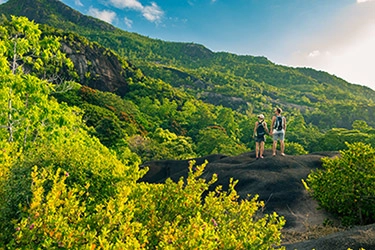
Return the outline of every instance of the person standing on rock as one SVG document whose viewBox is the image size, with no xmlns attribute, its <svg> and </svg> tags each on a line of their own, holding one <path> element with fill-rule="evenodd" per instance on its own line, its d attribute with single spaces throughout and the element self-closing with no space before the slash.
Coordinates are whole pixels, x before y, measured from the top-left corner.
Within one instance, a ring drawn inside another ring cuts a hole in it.
<svg viewBox="0 0 375 250">
<path fill-rule="evenodd" d="M 273 152 L 273 156 L 276 156 L 276 152 L 277 142 L 279 139 L 280 143 L 280 147 L 281 155 L 285 157 L 284 149 L 285 151 L 285 146 L 284 142 L 286 130 L 286 118 L 280 114 L 282 113 L 282 108 L 276 108 L 274 112 L 275 112 L 275 114 L 272 118 L 272 122 L 271 126 L 273 139 L 273 146 L 272 148 Z"/>
<path fill-rule="evenodd" d="M 264 120 L 264 116 L 263 114 L 259 114 L 258 117 L 258 121 L 256 121 L 254 128 L 254 136 L 256 144 L 256 159 L 263 158 L 264 158 L 263 153 L 264 152 L 265 136 L 266 133 L 269 134 L 269 130 L 268 129 L 267 124 Z"/>
</svg>

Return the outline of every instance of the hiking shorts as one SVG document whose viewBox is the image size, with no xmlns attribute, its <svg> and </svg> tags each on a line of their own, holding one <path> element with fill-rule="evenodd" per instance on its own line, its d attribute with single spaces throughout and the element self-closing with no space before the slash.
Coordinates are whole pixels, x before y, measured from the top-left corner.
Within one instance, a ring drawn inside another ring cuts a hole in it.
<svg viewBox="0 0 375 250">
<path fill-rule="evenodd" d="M 278 130 L 273 130 L 273 141 L 277 141 L 278 140 L 283 141 L 285 136 L 285 132 L 284 130 L 276 131 Z"/>
<path fill-rule="evenodd" d="M 256 136 L 255 138 L 255 142 L 259 142 L 259 143 L 263 141 L 264 143 L 266 141 L 265 136 L 259 136 L 261 137 Z"/>
</svg>

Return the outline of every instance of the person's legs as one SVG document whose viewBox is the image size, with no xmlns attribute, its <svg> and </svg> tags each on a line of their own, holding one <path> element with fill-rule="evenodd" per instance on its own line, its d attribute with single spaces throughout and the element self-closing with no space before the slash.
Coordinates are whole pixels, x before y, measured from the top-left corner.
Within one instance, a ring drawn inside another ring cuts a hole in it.
<svg viewBox="0 0 375 250">
<path fill-rule="evenodd" d="M 276 152 L 277 140 L 273 140 L 273 147 L 272 148 L 273 152 L 273 156 L 277 155 L 276 154 Z"/>
<path fill-rule="evenodd" d="M 273 135 L 273 146 L 272 148 L 273 152 L 273 156 L 277 155 L 276 154 L 276 151 L 278 138 L 278 134 L 274 132 Z"/>
<path fill-rule="evenodd" d="M 257 140 L 256 143 L 256 147 L 255 154 L 256 158 L 258 158 L 259 152 L 259 144 L 260 144 Z"/>
<path fill-rule="evenodd" d="M 261 159 L 262 157 L 263 159 L 264 146 L 265 142 L 263 141 L 261 141 L 260 144 L 260 155 L 259 153 Z"/>
<path fill-rule="evenodd" d="M 284 140 L 285 134 L 284 132 L 280 134 L 280 145 L 281 155 L 284 156 L 285 145 Z"/>
<path fill-rule="evenodd" d="M 285 155 L 284 152 L 285 147 L 284 140 L 280 140 L 280 145 L 281 155 L 284 156 Z"/>
</svg>

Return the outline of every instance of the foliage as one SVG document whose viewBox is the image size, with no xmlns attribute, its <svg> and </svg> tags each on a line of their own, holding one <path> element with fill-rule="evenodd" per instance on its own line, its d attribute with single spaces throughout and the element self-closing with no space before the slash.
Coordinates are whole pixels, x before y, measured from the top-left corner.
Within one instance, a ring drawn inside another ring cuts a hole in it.
<svg viewBox="0 0 375 250">
<path fill-rule="evenodd" d="M 293 142 L 285 142 L 285 153 L 289 155 L 301 155 L 309 153 L 303 148 L 303 146 L 297 143 Z"/>
<path fill-rule="evenodd" d="M 165 185 L 153 185 L 145 184 L 147 193 L 154 189 L 151 196 L 143 195 L 136 197 L 144 202 L 150 198 L 154 204 L 153 206 L 142 206 L 138 211 L 152 230 L 150 239 L 155 238 L 158 245 L 161 249 L 172 249 L 179 248 L 186 249 L 197 248 L 204 246 L 210 249 L 262 249 L 272 248 L 277 242 L 280 235 L 275 229 L 280 228 L 284 223 L 283 219 L 274 214 L 261 218 L 257 217 L 256 211 L 265 204 L 261 202 L 257 202 L 257 196 L 250 200 L 238 201 L 238 196 L 234 189 L 235 182 L 230 184 L 230 188 L 228 192 L 222 192 L 219 187 L 213 192 L 209 192 L 202 205 L 202 195 L 208 190 L 210 185 L 216 181 L 216 176 L 208 183 L 198 177 L 203 173 L 205 165 L 199 166 L 193 166 L 191 162 L 189 169 L 189 175 L 186 181 L 182 179 L 175 184 L 169 179 Z M 272 238 L 276 241 L 268 242 Z M 159 204 L 160 200 L 165 202 Z"/>
<path fill-rule="evenodd" d="M 332 159 L 328 158 L 323 158 L 323 169 L 319 169 L 311 172 L 307 179 L 307 183 L 310 189 L 311 194 L 319 202 L 321 206 L 329 211 L 341 216 L 344 224 L 366 224 L 375 222 L 375 204 L 374 199 L 375 195 L 373 187 L 375 172 L 375 149 L 369 145 L 359 142 L 351 144 L 347 143 L 348 149 L 340 151 L 341 156 Z"/>
<path fill-rule="evenodd" d="M 368 143 L 374 143 L 374 136 L 369 129 L 351 138 L 347 137 L 349 133 L 354 135 L 356 131 L 351 131 L 351 124 L 358 120 L 366 122 L 371 129 L 374 124 L 374 92 L 363 87 L 347 83 L 343 80 L 329 74 L 311 69 L 296 69 L 274 64 L 263 57 L 241 56 L 223 52 L 215 53 L 198 44 L 165 42 L 122 31 L 94 19 L 78 18 L 79 13 L 72 13 L 77 23 L 65 22 L 62 12 L 69 16 L 69 10 L 60 3 L 47 3 L 51 11 L 62 10 L 49 16 L 43 9 L 35 19 L 52 24 L 58 23 L 67 30 L 62 31 L 44 25 L 39 37 L 43 42 L 51 44 L 53 54 L 58 52 L 62 62 L 48 64 L 49 60 L 47 56 L 41 65 L 48 65 L 57 69 L 43 72 L 32 67 L 33 74 L 49 79 L 55 79 L 56 74 L 63 71 L 74 72 L 69 70 L 62 53 L 56 50 L 59 39 L 78 49 L 81 43 L 90 48 L 107 52 L 123 63 L 123 67 L 132 71 L 124 76 L 130 87 L 123 99 L 111 93 L 105 93 L 83 86 L 79 89 L 54 94 L 59 101 L 78 106 L 84 111 L 86 119 L 94 114 L 95 121 L 87 120 L 94 134 L 103 143 L 120 154 L 131 138 L 144 137 L 146 142 L 157 129 L 167 130 L 179 136 L 186 136 L 196 156 L 211 150 L 198 150 L 198 141 L 209 127 L 216 126 L 224 128 L 228 137 L 228 148 L 223 144 L 214 151 L 229 154 L 254 149 L 254 144 L 249 133 L 255 113 L 272 114 L 272 110 L 275 105 L 282 106 L 288 119 L 287 142 L 300 144 L 307 152 L 343 149 L 345 141 L 353 142 L 363 140 Z M 334 132 L 335 126 L 350 130 L 347 134 Z M 10 12 L 12 3 L 3 4 L 4 13 Z M 146 149 L 149 153 L 143 161 L 154 155 L 162 155 Z M 87 39 L 70 32 L 68 30 L 76 31 Z M 43 1 L 38 1 L 35 7 L 39 8 Z M 24 66 L 35 65 L 34 60 Z M 37 25 L 33 24 L 30 29 L 34 31 Z M 323 135 L 327 132 L 327 144 Z M 169 151 L 166 146 L 161 152 Z M 5 21 L 3 25 L 8 25 L 9 21 Z M 343 141 L 339 138 L 344 134 Z M 22 13 L 22 8 L 16 9 Z"/>
<path fill-rule="evenodd" d="M 198 136 L 197 143 L 197 151 L 199 155 L 205 155 L 216 154 L 220 153 L 230 155 L 236 155 L 246 152 L 247 148 L 229 137 L 226 132 L 222 127 L 218 126 L 213 126 L 200 131 Z"/>
<path fill-rule="evenodd" d="M 207 195 L 202 203 L 202 195 L 216 179 L 215 175 L 209 183 L 198 177 L 203 173 L 204 165 L 195 167 L 191 164 L 188 178 L 175 183 L 169 180 L 164 184 L 148 184 L 144 183 L 119 185 L 115 196 L 106 201 L 97 201 L 94 212 L 89 210 L 87 202 L 91 195 L 86 189 L 72 187 L 66 183 L 72 175 L 59 169 L 55 172 L 50 172 L 34 168 L 32 175 L 33 185 L 31 186 L 33 195 L 30 205 L 23 214 L 22 219 L 15 226 L 14 238 L 8 246 L 12 248 L 27 248 L 32 249 L 40 247 L 47 249 L 67 248 L 138 249 L 188 249 L 204 247 L 208 249 L 273 249 L 280 245 L 280 229 L 285 223 L 284 219 L 274 214 L 261 216 L 256 212 L 264 206 L 263 202 L 258 202 L 256 197 L 248 200 L 238 201 L 238 196 L 234 189 L 235 183 L 231 183 L 229 192 L 223 192 L 219 188 Z M 47 181 L 51 183 L 49 190 L 45 190 Z"/>
<path fill-rule="evenodd" d="M 149 136 L 152 140 L 150 147 L 151 151 L 155 154 L 151 159 L 175 159 L 179 160 L 183 159 L 187 159 L 196 157 L 193 147 L 193 143 L 190 137 L 180 136 L 175 135 L 177 134 L 172 133 L 167 130 L 164 130 L 158 127 L 154 133 L 150 133 Z"/>
<path fill-rule="evenodd" d="M 70 176 L 65 184 L 81 191 L 84 190 L 88 195 L 81 197 L 86 203 L 86 212 L 89 213 L 93 212 L 98 201 L 104 201 L 115 195 L 117 187 L 121 183 L 125 182 L 129 185 L 137 180 L 141 175 L 136 166 L 129 165 L 125 165 L 120 161 L 105 147 L 95 138 L 90 138 L 88 134 L 82 130 L 71 130 L 57 125 L 53 136 L 43 136 L 38 144 L 24 152 L 22 156 L 15 159 L 13 163 L 8 170 L 8 178 L 3 182 L 4 192 L 0 202 L 1 220 L 3 223 L 0 226 L 3 232 L 9 232 L 13 227 L 9 223 L 13 220 L 20 220 L 20 212 L 29 207 L 32 196 L 30 189 L 34 185 L 30 176 L 33 166 L 38 166 L 47 172 L 54 173 L 60 169 Z M 47 193 L 51 187 L 51 181 L 46 181 L 45 187 Z M 9 238 L 9 234 L 4 236 Z"/>
<path fill-rule="evenodd" d="M 130 59 L 138 68 L 138 72 L 144 72 L 145 76 L 163 81 L 168 84 L 190 93 L 196 98 L 201 99 L 205 96 L 212 95 L 219 98 L 206 99 L 206 101 L 222 101 L 221 105 L 243 112 L 250 106 L 255 109 L 253 113 L 272 111 L 272 107 L 278 105 L 283 106 L 284 110 L 299 109 L 304 117 L 307 124 L 313 124 L 323 130 L 339 127 L 348 128 L 356 120 L 365 120 L 371 126 L 375 126 L 374 111 L 375 96 L 374 91 L 366 87 L 351 84 L 335 76 L 309 68 L 292 68 L 275 64 L 264 57 L 247 56 L 223 52 L 213 52 L 199 44 L 191 43 L 169 42 L 151 38 L 118 29 L 100 20 L 82 15 L 58 1 L 52 2 L 41 0 L 31 4 L 27 1 L 10 1 L 1 5 L 0 10 L 7 16 L 12 15 L 26 16 L 40 23 L 47 24 L 64 30 L 64 36 L 75 37 L 79 34 L 86 37 L 90 42 L 95 42 L 117 53 L 124 58 Z M 233 99 L 240 99 L 240 104 L 233 105 Z M 152 94 L 161 93 L 157 91 Z"/>
<path fill-rule="evenodd" d="M 342 150 L 346 148 L 346 143 L 364 142 L 365 143 L 375 143 L 374 139 L 375 139 L 374 135 L 354 129 L 350 130 L 342 128 L 333 128 L 325 133 L 320 143 L 320 146 L 322 150 L 328 150 L 326 151 L 332 150 L 333 146 L 336 150 Z"/>
<path fill-rule="evenodd" d="M 33 22 L 31 22 L 25 17 L 18 17 L 12 16 L 10 21 L 6 20 L 3 23 L 0 29 L 0 37 L 7 49 L 4 54 L 10 61 L 13 73 L 20 70 L 30 70 L 40 78 L 46 78 L 47 75 L 54 76 L 60 72 L 65 66 L 65 70 L 70 70 L 73 68 L 73 64 L 60 49 L 59 37 L 42 35 L 42 33 L 38 25 Z"/>
<path fill-rule="evenodd" d="M 189 167 L 189 175 L 186 180 L 182 178 L 176 183 L 169 180 L 164 184 L 150 184 L 137 182 L 144 173 L 137 168 L 138 159 L 128 150 L 121 154 L 104 146 L 97 138 L 90 135 L 91 130 L 83 123 L 80 109 L 68 106 L 65 102 L 59 103 L 50 95 L 53 88 L 48 82 L 34 75 L 25 73 L 21 68 L 9 67 L 8 56 L 4 53 L 8 46 L 0 39 L 0 96 L 0 120 L 2 127 L 0 134 L 0 234 L 1 248 L 14 249 L 96 249 L 174 249 L 178 248 L 237 249 L 273 249 L 280 246 L 281 241 L 280 236 L 285 220 L 274 213 L 263 215 L 258 211 L 265 205 L 256 198 L 240 201 L 234 188 L 236 182 L 231 181 L 229 190 L 225 192 L 218 187 L 215 191 L 209 191 L 211 186 L 216 180 L 216 176 L 209 182 L 201 178 L 205 165 L 195 167 L 193 162 Z M 75 98 L 75 102 L 85 104 L 87 114 L 93 115 L 92 123 L 98 133 L 104 134 L 115 120 L 120 125 L 110 131 L 122 131 L 121 119 L 116 120 L 117 114 L 123 114 L 116 107 L 123 105 L 130 111 L 132 106 L 127 102 L 104 108 Z M 190 139 L 160 128 L 149 134 L 153 141 L 182 155 L 187 152 L 193 154 Z M 22 27 L 33 24 L 22 18 L 12 20 Z M 126 148 L 125 140 L 118 140 L 115 145 L 122 149 Z M 103 100 L 93 91 L 89 96 L 96 100 Z M 42 47 L 43 53 L 53 53 L 49 46 Z M 109 123 L 102 122 L 101 114 L 107 115 Z M 161 152 L 164 158 L 170 152 Z"/>
<path fill-rule="evenodd" d="M 5 20 L 0 28 L 0 171 L 0 241 L 13 248 L 143 248 L 154 249 L 197 248 L 204 246 L 209 249 L 271 249 L 280 245 L 280 230 L 285 221 L 275 214 L 263 216 L 258 210 L 264 205 L 255 198 L 239 201 L 232 181 L 228 192 L 217 190 L 209 192 L 211 183 L 199 178 L 205 166 L 190 166 L 189 177 L 176 183 L 154 184 L 136 183 L 143 172 L 136 167 L 142 161 L 154 159 L 184 159 L 216 153 L 234 155 L 245 152 L 253 147 L 251 136 L 256 113 L 271 114 L 274 105 L 283 105 L 288 121 L 286 152 L 290 154 L 302 154 L 308 151 L 343 149 L 346 142 L 350 142 L 348 151 L 342 151 L 342 158 L 325 160 L 326 171 L 318 170 L 307 178 L 313 194 L 330 211 L 338 213 L 346 223 L 368 223 L 374 221 L 373 194 L 369 185 L 373 177 L 373 147 L 355 142 L 360 141 L 375 145 L 373 92 L 312 70 L 293 69 L 272 64 L 266 58 L 241 56 L 225 53 L 213 53 L 202 46 L 193 44 L 157 42 L 129 33 L 131 46 L 118 48 L 113 39 L 125 40 L 120 31 L 107 33 L 107 39 L 86 31 L 87 36 L 109 44 L 118 52 L 133 59 L 142 69 L 136 69 L 123 59 L 124 67 L 132 67 L 132 77 L 127 78 L 129 89 L 124 98 L 73 83 L 74 87 L 64 92 L 66 82 L 59 86 L 49 84 L 58 74 L 73 67 L 59 49 L 60 33 L 46 27 L 42 33 L 36 24 L 24 18 L 11 17 L 11 21 Z M 91 43 L 72 34 L 63 33 L 65 41 Z M 345 91 L 343 84 L 352 91 Z"/>
<path fill-rule="evenodd" d="M 0 113 L 5 115 L 0 116 L 0 124 L 2 128 L 7 130 L 8 137 L 8 141 L 20 141 L 20 147 L 26 147 L 31 143 L 35 142 L 43 132 L 51 132 L 55 123 L 68 126 L 74 123 L 76 118 L 72 117 L 68 118 L 58 114 L 60 112 L 72 113 L 74 109 L 63 105 L 57 107 L 57 103 L 48 99 L 49 94 L 53 88 L 51 84 L 31 74 L 24 74 L 25 64 L 30 63 L 35 67 L 46 68 L 45 65 L 62 64 L 64 62 L 70 62 L 58 51 L 59 45 L 56 39 L 52 37 L 42 37 L 37 25 L 23 17 L 12 17 L 12 21 L 6 23 L 6 27 L 0 25 L 0 68 L 0 94 L 1 98 Z M 50 115 L 57 113 L 56 117 Z M 59 70 L 55 65 L 54 70 Z M 35 71 L 41 73 L 37 68 Z"/>
<path fill-rule="evenodd" d="M 15 238 L 8 244 L 12 248 L 26 248 L 30 249 L 41 248 L 46 249 L 71 248 L 75 249 L 82 248 L 108 248 L 120 238 L 108 233 L 113 230 L 112 226 L 120 230 L 124 238 L 130 237 L 129 241 L 118 242 L 115 248 L 130 246 L 137 241 L 133 237 L 133 225 L 127 228 L 127 222 L 132 213 L 120 213 L 124 211 L 120 208 L 119 214 L 112 214 L 113 204 L 109 203 L 107 209 L 98 202 L 94 209 L 90 209 L 86 201 L 90 199 L 91 195 L 88 190 L 76 187 L 69 186 L 64 182 L 70 178 L 71 174 L 67 172 L 62 172 L 59 168 L 56 173 L 44 170 L 38 171 L 35 167 L 32 176 L 32 189 L 33 197 L 21 220 L 15 226 Z M 122 227 L 115 222 L 121 214 L 121 222 L 124 223 Z M 46 190 L 46 182 L 52 182 L 50 190 Z M 135 223 L 134 233 L 141 228 Z M 130 206 L 121 206 L 128 209 L 131 208 L 131 203 Z M 126 233 L 126 229 L 130 230 L 130 235 Z"/>
</svg>

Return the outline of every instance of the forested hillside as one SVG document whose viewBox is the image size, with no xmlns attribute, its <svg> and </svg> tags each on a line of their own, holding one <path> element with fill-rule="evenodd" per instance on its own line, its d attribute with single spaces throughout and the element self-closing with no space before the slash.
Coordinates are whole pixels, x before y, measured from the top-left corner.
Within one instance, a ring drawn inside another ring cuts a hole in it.
<svg viewBox="0 0 375 250">
<path fill-rule="evenodd" d="M 374 144 L 375 108 L 375 92 L 368 88 L 351 84 L 327 73 L 305 68 L 291 68 L 275 64 L 263 57 L 243 56 L 222 52 L 213 52 L 201 45 L 190 43 L 176 43 L 152 39 L 136 34 L 123 31 L 94 18 L 84 16 L 56 0 L 37 0 L 31 4 L 26 1 L 11 0 L 0 6 L 4 20 L 12 14 L 25 15 L 37 22 L 48 24 L 41 26 L 44 35 L 58 36 L 61 40 L 62 50 L 73 62 L 75 71 L 61 69 L 57 77 L 50 75 L 57 84 L 69 79 L 80 84 L 73 87 L 65 87 L 66 91 L 58 91 L 54 95 L 58 100 L 80 107 L 84 112 L 84 120 L 92 129 L 91 133 L 99 138 L 103 144 L 120 152 L 126 148 L 137 154 L 143 160 L 172 158 L 181 159 L 214 153 L 237 154 L 250 150 L 255 146 L 252 137 L 253 124 L 258 113 L 264 113 L 269 124 L 275 106 L 280 106 L 288 120 L 287 153 L 296 154 L 326 150 L 335 150 L 345 148 L 344 142 L 362 141 Z"/>
<path fill-rule="evenodd" d="M 213 191 L 209 187 L 218 180 L 216 174 L 209 180 L 200 178 L 207 163 L 197 166 L 190 162 L 188 176 L 175 183 L 170 180 L 163 184 L 137 182 L 145 173 L 137 167 L 144 161 L 162 159 L 189 159 L 212 154 L 237 155 L 254 149 L 253 128 L 258 112 L 264 113 L 269 123 L 275 106 L 282 107 L 288 122 L 286 152 L 291 155 L 319 151 L 341 150 L 348 147 L 348 143 L 363 142 L 351 149 L 366 148 L 372 158 L 375 142 L 374 91 L 312 69 L 299 69 L 276 65 L 263 57 L 241 56 L 223 52 L 213 52 L 201 45 L 160 41 L 120 30 L 93 18 L 86 17 L 55 0 L 11 0 L 0 6 L 1 16 L 0 24 L 0 248 L 19 249 L 77 249 L 81 248 L 100 249 L 190 249 L 205 246 L 210 249 L 272 249 L 281 243 L 281 229 L 286 221 L 275 213 L 267 214 L 258 213 L 265 205 L 257 196 L 241 200 L 235 190 L 236 180 L 231 180 L 225 192 L 219 187 Z M 360 197 L 368 200 L 368 189 L 366 185 Z M 313 177 L 309 179 L 312 185 L 321 178 Z M 366 203 L 359 210 L 373 208 Z M 359 160 L 363 159 L 355 154 L 352 159 Z M 366 182 L 371 184 L 372 173 Z M 266 148 L 272 146 L 267 139 Z"/>
<path fill-rule="evenodd" d="M 0 249 L 156 249 L 197 248 L 205 244 L 210 249 L 257 246 L 267 249 L 280 245 L 281 229 L 286 220 L 274 213 L 269 215 L 255 216 L 256 211 L 264 205 L 254 197 L 250 200 L 239 201 L 233 183 L 227 193 L 218 189 L 208 192 L 209 188 L 218 178 L 214 174 L 209 182 L 201 178 L 205 165 L 196 166 L 191 162 L 189 177 L 177 183 L 154 184 L 137 181 L 145 172 L 138 168 L 139 158 L 125 143 L 126 134 L 119 134 L 126 129 L 114 125 L 125 125 L 131 131 L 131 122 L 121 122 L 117 116 L 116 108 L 121 108 L 120 117 L 140 121 L 144 114 L 133 117 L 129 114 L 137 114 L 137 107 L 131 102 L 125 102 L 117 95 L 92 89 L 60 78 L 64 71 L 71 72 L 74 79 L 75 64 L 62 52 L 61 38 L 42 32 L 38 25 L 24 17 L 13 17 L 9 20 L 3 20 L 0 26 L 0 220 Z M 61 93 L 71 103 L 75 100 L 82 109 L 57 101 L 55 96 Z M 179 141 L 173 134 L 160 130 L 160 140 L 164 134 Z M 235 229 L 236 221 L 242 221 L 245 226 Z M 100 121 L 96 127 L 90 126 L 90 121 Z M 143 124 L 151 126 L 155 124 L 145 119 Z M 108 136 L 101 139 L 102 144 L 94 135 Z M 142 82 L 152 84 L 152 79 Z M 112 144 L 112 149 L 107 148 L 107 144 Z"/>
<path fill-rule="evenodd" d="M 197 98 L 214 104 L 218 104 L 239 110 L 243 113 L 250 109 L 250 113 L 265 112 L 271 112 L 273 106 L 278 105 L 291 112 L 297 110 L 301 112 L 307 123 L 311 123 L 325 129 L 336 127 L 350 128 L 353 121 L 359 119 L 364 119 L 371 127 L 375 125 L 373 114 L 374 109 L 375 93 L 369 88 L 351 84 L 329 74 L 311 69 L 293 68 L 277 65 L 263 57 L 243 56 L 222 52 L 213 52 L 201 45 L 192 43 L 179 43 L 157 40 L 118 29 L 99 20 L 82 15 L 56 0 L 49 0 L 27 1 L 11 0 L 0 7 L 1 12 L 7 14 L 23 15 L 39 23 L 44 23 L 67 31 L 69 30 L 86 37 L 91 41 L 95 41 L 128 59 L 139 68 L 148 76 L 159 79 L 173 86 L 177 86 L 185 91 L 189 90 Z M 339 115 L 344 110 L 349 110 L 347 117 L 343 118 Z M 352 112 L 352 106 L 362 110 L 359 117 L 358 112 Z M 232 96 L 237 100 L 234 104 Z"/>
</svg>

